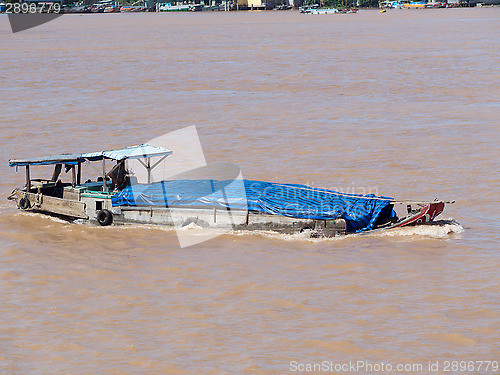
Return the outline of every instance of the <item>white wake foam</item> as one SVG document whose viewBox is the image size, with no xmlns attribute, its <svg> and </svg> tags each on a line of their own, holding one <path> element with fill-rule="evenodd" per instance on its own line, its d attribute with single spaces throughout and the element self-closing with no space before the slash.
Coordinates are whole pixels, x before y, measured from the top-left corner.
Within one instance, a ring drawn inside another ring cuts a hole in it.
<svg viewBox="0 0 500 375">
<path fill-rule="evenodd" d="M 318 237 L 314 231 L 306 231 L 294 234 L 286 234 L 270 231 L 253 231 L 239 230 L 230 232 L 231 235 L 240 236 L 258 235 L 258 236 L 287 241 L 301 241 L 314 242 L 337 241 L 361 236 L 388 237 L 396 237 L 400 236 L 405 237 L 411 236 L 437 238 L 444 239 L 464 231 L 464 227 L 452 218 L 433 222 L 433 224 L 425 225 L 411 226 L 371 232 L 365 232 L 358 234 L 350 234 L 342 236 L 332 237 Z"/>
<path fill-rule="evenodd" d="M 442 220 L 436 221 L 429 225 L 425 225 L 411 226 L 391 229 L 386 231 L 374 232 L 373 236 L 419 236 L 435 238 L 447 238 L 452 235 L 464 232 L 464 227 L 453 219 Z"/>
<path fill-rule="evenodd" d="M 72 223 L 59 217 L 23 211 L 19 211 L 16 215 L 30 216 L 45 219 L 60 224 L 73 225 L 84 224 L 91 227 L 112 230 L 125 230 L 129 228 L 139 228 L 152 230 L 173 231 L 177 230 L 183 231 L 185 235 L 201 236 L 206 235 L 206 231 L 210 231 L 215 235 L 250 236 L 257 236 L 275 240 L 305 242 L 313 243 L 342 240 L 361 236 L 378 237 L 411 237 L 409 236 L 436 238 L 444 239 L 464 231 L 464 227 L 452 218 L 435 221 L 431 224 L 404 227 L 372 232 L 365 232 L 358 234 L 351 234 L 343 236 L 331 237 L 325 237 L 317 236 L 317 233 L 311 230 L 293 234 L 286 234 L 273 231 L 257 230 L 237 230 L 207 229 L 200 226 L 193 222 L 181 228 L 149 224 L 129 224 L 105 227 L 102 227 L 97 224 L 89 223 L 82 220 L 76 220 Z"/>
</svg>

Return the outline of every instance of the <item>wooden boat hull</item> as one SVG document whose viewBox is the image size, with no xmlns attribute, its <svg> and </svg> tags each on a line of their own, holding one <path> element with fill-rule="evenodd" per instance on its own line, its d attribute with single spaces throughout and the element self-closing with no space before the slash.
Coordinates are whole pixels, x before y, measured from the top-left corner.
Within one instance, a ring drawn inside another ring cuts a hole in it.
<svg viewBox="0 0 500 375">
<path fill-rule="evenodd" d="M 45 213 L 64 217 L 70 220 L 80 219 L 85 222 L 96 223 L 103 225 L 139 224 L 156 225 L 179 228 L 194 224 L 199 227 L 205 228 L 227 230 L 247 230 L 274 231 L 280 233 L 291 234 L 309 231 L 316 236 L 333 237 L 348 234 L 345 220 L 341 219 L 322 220 L 295 218 L 243 210 L 227 210 L 219 208 L 193 207 L 122 206 L 112 207 L 110 195 L 97 192 L 91 194 L 87 193 L 81 194 L 78 189 L 65 188 L 62 198 L 55 197 L 37 193 L 15 190 L 9 199 L 16 200 L 18 208 L 24 210 Z M 385 227 L 359 233 L 366 234 L 376 231 L 385 230 L 406 226 L 429 224 L 444 210 L 445 202 L 430 202 L 415 210 L 411 210 L 411 205 L 408 205 L 408 216 Z M 109 222 L 103 223 L 99 216 L 104 212 L 110 216 Z"/>
<path fill-rule="evenodd" d="M 18 189 L 15 193 L 15 198 L 18 208 L 27 211 L 33 211 L 46 213 L 64 216 L 73 219 L 87 219 L 89 218 L 86 212 L 86 204 L 75 200 L 65 199 L 41 194 L 24 192 Z"/>
<path fill-rule="evenodd" d="M 124 206 L 112 207 L 110 197 L 99 193 L 91 194 L 81 194 L 74 189 L 65 188 L 63 198 L 61 198 L 16 190 L 13 194 L 11 199 L 16 201 L 18 208 L 27 211 L 32 211 L 61 216 L 70 220 L 81 219 L 86 222 L 103 224 L 99 217 L 104 210 L 113 215 L 110 224 L 139 224 L 156 225 L 179 228 L 192 224 L 204 228 L 227 230 L 250 230 L 273 231 L 288 234 L 298 233 L 311 230 L 318 235 L 332 237 L 346 234 L 346 223 L 344 219 L 322 220 L 294 218 L 242 210 L 228 210 L 217 208 L 209 209 L 202 207 L 168 207 L 146 206 L 138 207 Z"/>
</svg>

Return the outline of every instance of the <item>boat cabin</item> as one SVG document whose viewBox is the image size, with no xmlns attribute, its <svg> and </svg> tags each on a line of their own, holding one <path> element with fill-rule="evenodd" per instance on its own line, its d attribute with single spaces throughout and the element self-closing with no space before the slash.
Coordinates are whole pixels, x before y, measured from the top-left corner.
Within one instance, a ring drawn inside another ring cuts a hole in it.
<svg viewBox="0 0 500 375">
<path fill-rule="evenodd" d="M 17 159 L 9 160 L 9 166 L 18 168 L 25 167 L 26 182 L 24 188 L 15 190 L 9 198 L 16 200 L 20 209 L 30 209 L 66 216 L 73 218 L 91 219 L 95 217 L 96 213 L 104 209 L 111 209 L 111 196 L 129 185 L 134 177 L 129 174 L 126 168 L 125 160 L 137 160 L 145 169 L 147 173 L 147 182 L 151 183 L 151 171 L 167 158 L 173 152 L 165 148 L 146 144 L 138 145 L 116 150 L 79 154 L 65 154 L 27 159 Z M 82 167 L 90 162 L 96 162 L 101 163 L 101 173 L 94 180 L 90 179 L 82 182 Z M 53 172 L 50 179 L 32 178 L 32 169 L 37 166 L 54 166 Z M 62 182 L 61 177 L 64 168 L 66 173 L 71 172 L 71 182 Z"/>
</svg>

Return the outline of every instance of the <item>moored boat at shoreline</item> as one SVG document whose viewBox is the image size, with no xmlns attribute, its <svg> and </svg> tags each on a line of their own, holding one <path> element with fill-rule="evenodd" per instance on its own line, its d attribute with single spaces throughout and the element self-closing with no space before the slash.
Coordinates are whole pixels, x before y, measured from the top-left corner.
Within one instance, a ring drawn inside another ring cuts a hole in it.
<svg viewBox="0 0 500 375">
<path fill-rule="evenodd" d="M 349 14 L 356 13 L 360 10 L 356 8 L 347 8 L 340 10 L 339 10 L 335 8 L 322 8 L 318 6 L 320 5 L 315 4 L 317 5 L 313 5 L 306 7 L 301 7 L 299 8 L 299 12 L 305 14 Z"/>
<path fill-rule="evenodd" d="M 334 8 L 320 8 L 319 5 L 315 4 L 307 7 L 301 7 L 299 8 L 299 12 L 305 14 L 330 14 L 339 13 L 338 9 Z"/>
</svg>

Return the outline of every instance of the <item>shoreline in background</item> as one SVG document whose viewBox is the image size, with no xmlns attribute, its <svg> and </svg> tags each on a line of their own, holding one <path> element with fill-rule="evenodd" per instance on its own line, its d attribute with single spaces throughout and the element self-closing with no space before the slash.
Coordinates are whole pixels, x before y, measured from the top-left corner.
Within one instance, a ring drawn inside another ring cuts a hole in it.
<svg viewBox="0 0 500 375">
<path fill-rule="evenodd" d="M 262 11 L 266 10 L 285 11 L 298 11 L 302 13 L 356 13 L 359 10 L 381 10 L 385 11 L 389 9 L 432 9 L 455 8 L 471 8 L 475 7 L 488 8 L 494 8 L 500 6 L 500 0 L 489 0 L 491 2 L 498 1 L 499 4 L 487 4 L 473 0 L 451 2 L 434 0 L 430 2 L 421 1 L 403 2 L 399 0 L 387 0 L 379 2 L 377 6 L 360 4 L 359 0 L 350 4 L 323 4 L 323 6 L 316 4 L 303 5 L 293 4 L 289 5 L 273 3 L 266 3 L 261 0 L 257 0 L 260 4 L 254 3 L 238 4 L 238 0 L 224 0 L 219 4 L 207 5 L 193 2 L 180 4 L 176 2 L 166 3 L 159 3 L 152 0 L 144 0 L 140 6 L 137 1 L 131 5 L 127 4 L 130 0 L 125 0 L 122 4 L 113 0 L 101 0 L 95 3 L 87 5 L 65 5 L 63 0 L 55 0 L 54 5 L 46 9 L 45 4 L 31 3 L 28 7 L 16 6 L 11 3 L 0 2 L 0 14 L 30 14 L 45 13 L 70 14 L 75 13 L 80 14 L 105 13 L 172 12 L 229 11 Z M 327 12 L 321 10 L 330 10 Z"/>
</svg>

